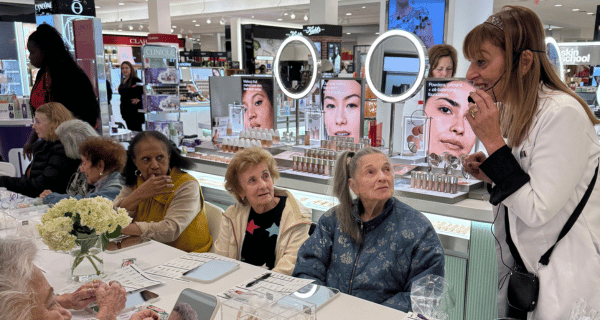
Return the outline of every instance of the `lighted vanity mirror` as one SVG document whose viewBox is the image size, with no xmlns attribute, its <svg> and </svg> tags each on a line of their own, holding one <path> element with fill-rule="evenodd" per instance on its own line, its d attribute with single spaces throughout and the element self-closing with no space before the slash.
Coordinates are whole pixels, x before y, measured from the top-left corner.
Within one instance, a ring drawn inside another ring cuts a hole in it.
<svg viewBox="0 0 600 320">
<path fill-rule="evenodd" d="M 415 34 L 401 30 L 390 30 L 377 38 L 369 50 L 366 59 L 366 79 L 371 89 L 375 95 L 383 101 L 392 103 L 404 101 L 416 94 L 421 87 L 423 83 L 427 61 L 426 49 L 421 40 Z"/>
<path fill-rule="evenodd" d="M 285 95 L 293 99 L 301 99 L 307 96 L 314 86 L 317 78 L 319 62 L 318 52 L 313 42 L 304 36 L 291 36 L 284 41 L 277 52 L 274 63 L 274 74 L 279 87 Z"/>
<path fill-rule="evenodd" d="M 565 76 L 560 50 L 557 43 L 555 39 L 551 37 L 546 37 L 545 40 L 546 48 L 546 52 L 550 61 L 555 68 L 560 78 L 563 83 L 565 80 Z"/>
</svg>

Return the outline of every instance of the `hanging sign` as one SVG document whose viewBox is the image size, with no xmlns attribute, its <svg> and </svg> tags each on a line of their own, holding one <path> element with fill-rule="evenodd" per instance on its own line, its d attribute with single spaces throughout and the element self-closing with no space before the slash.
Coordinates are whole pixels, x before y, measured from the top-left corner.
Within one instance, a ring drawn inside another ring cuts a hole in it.
<svg viewBox="0 0 600 320">
<path fill-rule="evenodd" d="M 34 7 L 36 16 L 59 14 L 73 15 L 84 16 L 88 16 L 95 17 L 95 4 L 94 0 L 35 0 Z"/>
</svg>

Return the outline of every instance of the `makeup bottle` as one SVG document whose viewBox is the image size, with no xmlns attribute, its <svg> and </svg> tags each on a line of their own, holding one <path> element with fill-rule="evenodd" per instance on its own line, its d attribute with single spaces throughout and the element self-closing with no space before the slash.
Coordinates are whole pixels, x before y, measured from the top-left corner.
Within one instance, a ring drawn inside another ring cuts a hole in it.
<svg viewBox="0 0 600 320">
<path fill-rule="evenodd" d="M 434 176 L 433 173 L 428 173 L 428 184 L 427 189 L 431 191 L 433 190 L 433 186 L 434 186 L 433 180 Z"/>
<path fill-rule="evenodd" d="M 421 186 L 422 178 L 422 174 L 421 172 L 417 172 L 416 175 L 416 179 L 415 188 L 417 189 L 419 189 L 423 188 Z"/>
<path fill-rule="evenodd" d="M 323 174 L 326 176 L 330 176 L 331 175 L 330 166 L 330 160 L 323 160 L 324 172 Z"/>
<path fill-rule="evenodd" d="M 245 139 L 241 138 L 240 140 L 239 138 L 238 151 L 242 151 L 244 149 L 245 145 Z"/>
<path fill-rule="evenodd" d="M 446 175 L 444 179 L 444 192 L 446 193 L 450 193 L 451 181 L 452 176 Z"/>
<path fill-rule="evenodd" d="M 410 187 L 413 188 L 415 188 L 416 176 L 416 172 L 411 172 L 411 183 Z"/>
<path fill-rule="evenodd" d="M 304 139 L 304 145 L 306 146 L 310 146 L 310 136 L 309 132 L 305 132 Z"/>
<path fill-rule="evenodd" d="M 299 171 L 304 172 L 308 171 L 307 170 L 307 166 L 306 159 L 308 158 L 304 157 L 301 157 L 299 165 Z"/>
<path fill-rule="evenodd" d="M 270 148 L 271 146 L 272 148 L 273 142 L 272 135 L 269 133 L 267 133 L 266 136 L 266 146 Z"/>
<path fill-rule="evenodd" d="M 273 139 L 274 143 L 279 144 L 281 142 L 280 137 L 279 131 L 278 130 L 274 130 L 274 132 Z"/>
<path fill-rule="evenodd" d="M 437 177 L 437 186 L 436 191 L 441 192 L 443 192 L 443 174 L 439 174 Z"/>
<path fill-rule="evenodd" d="M 297 171 L 298 167 L 298 156 L 293 156 L 293 162 L 292 169 L 293 171 Z"/>
<path fill-rule="evenodd" d="M 457 176 L 453 176 L 452 179 L 450 191 L 451 194 L 455 194 L 457 193 L 458 185 L 458 178 Z"/>
<path fill-rule="evenodd" d="M 229 122 L 228 121 L 227 126 L 226 132 L 228 136 L 234 135 L 233 134 L 231 122 Z"/>
<path fill-rule="evenodd" d="M 438 189 L 439 183 L 438 178 L 438 174 L 433 174 L 432 177 L 433 175 L 432 181 L 433 179 L 433 187 L 432 191 L 437 191 Z"/>
</svg>

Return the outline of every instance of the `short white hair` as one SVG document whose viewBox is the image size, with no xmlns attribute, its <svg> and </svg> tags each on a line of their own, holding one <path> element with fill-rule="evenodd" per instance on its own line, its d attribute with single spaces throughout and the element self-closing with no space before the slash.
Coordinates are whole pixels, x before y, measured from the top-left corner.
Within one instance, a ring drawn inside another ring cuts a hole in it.
<svg viewBox="0 0 600 320">
<path fill-rule="evenodd" d="M 55 132 L 64 147 L 66 156 L 73 159 L 81 159 L 81 155 L 79 151 L 79 148 L 88 137 L 94 136 L 98 136 L 98 133 L 88 123 L 78 119 L 72 119 L 62 123 L 56 128 Z"/>
<path fill-rule="evenodd" d="M 31 240 L 23 238 L 16 238 L 12 239 L 0 239 L 0 314 L 2 319 L 21 320 L 30 320 L 31 314 L 35 299 L 33 290 L 29 285 L 34 273 L 35 268 L 33 261 L 37 252 L 36 246 Z"/>
</svg>

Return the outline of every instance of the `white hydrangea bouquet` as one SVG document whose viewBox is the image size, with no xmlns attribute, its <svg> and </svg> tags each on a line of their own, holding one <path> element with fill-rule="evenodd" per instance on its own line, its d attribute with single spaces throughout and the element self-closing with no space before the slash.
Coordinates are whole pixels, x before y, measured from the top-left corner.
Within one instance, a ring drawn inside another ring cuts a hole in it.
<svg viewBox="0 0 600 320">
<path fill-rule="evenodd" d="M 98 246 L 98 241 L 103 252 L 110 239 L 119 236 L 122 228 L 130 224 L 132 220 L 125 209 L 120 208 L 116 211 L 113 207 L 113 202 L 108 199 L 100 197 L 77 200 L 73 198 L 63 199 L 46 212 L 42 217 L 41 222 L 37 227 L 40 235 L 44 242 L 51 250 L 71 252 L 74 257 L 72 272 L 76 269 L 83 260 L 87 258 L 93 266 L 97 276 L 104 272 L 94 263 L 93 258 L 103 265 L 103 261 L 94 254 L 90 254 L 90 250 Z M 78 245 L 75 251 L 70 251 Z"/>
</svg>

